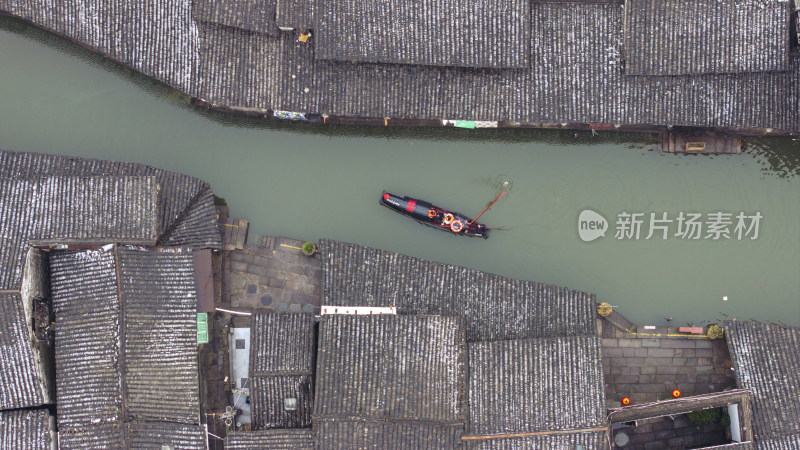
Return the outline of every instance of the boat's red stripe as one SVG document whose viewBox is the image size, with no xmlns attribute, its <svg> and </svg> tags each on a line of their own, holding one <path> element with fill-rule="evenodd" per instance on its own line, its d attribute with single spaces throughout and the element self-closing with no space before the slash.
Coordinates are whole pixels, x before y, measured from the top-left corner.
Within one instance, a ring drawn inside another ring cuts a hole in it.
<svg viewBox="0 0 800 450">
<path fill-rule="evenodd" d="M 406 209 L 409 212 L 413 212 L 415 208 L 416 205 L 416 201 L 414 200 L 409 200 Z"/>
</svg>

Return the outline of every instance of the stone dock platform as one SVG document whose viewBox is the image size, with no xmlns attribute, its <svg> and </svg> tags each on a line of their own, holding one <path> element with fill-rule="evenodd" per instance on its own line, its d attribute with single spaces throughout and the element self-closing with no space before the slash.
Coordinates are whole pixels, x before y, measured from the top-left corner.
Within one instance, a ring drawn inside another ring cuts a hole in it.
<svg viewBox="0 0 800 450">
<path fill-rule="evenodd" d="M 622 397 L 628 397 L 633 405 L 671 399 L 673 390 L 678 389 L 682 396 L 708 394 L 734 388 L 736 384 L 730 356 L 725 339 L 709 339 L 704 335 L 692 336 L 678 331 L 678 327 L 658 327 L 654 330 L 647 330 L 631 324 L 615 312 L 609 319 L 598 319 L 598 330 L 602 337 L 603 368 L 606 387 L 606 401 L 608 409 L 619 407 Z M 636 426 L 621 428 L 631 439 L 625 449 L 654 449 L 691 448 L 697 446 L 709 446 L 726 442 L 724 428 L 717 423 L 698 427 L 688 420 L 685 415 L 680 415 L 637 421 Z"/>
<path fill-rule="evenodd" d="M 265 308 L 278 312 L 297 312 L 318 313 L 320 308 L 321 290 L 321 261 L 319 255 L 305 256 L 300 249 L 305 242 L 281 237 L 264 237 L 258 246 L 245 245 L 243 250 L 230 251 L 230 303 L 232 307 Z"/>
</svg>

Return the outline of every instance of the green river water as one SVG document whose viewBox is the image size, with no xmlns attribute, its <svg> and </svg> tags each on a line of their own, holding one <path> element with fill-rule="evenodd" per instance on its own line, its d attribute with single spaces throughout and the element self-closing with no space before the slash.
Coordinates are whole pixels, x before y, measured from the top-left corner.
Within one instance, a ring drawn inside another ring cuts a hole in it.
<svg viewBox="0 0 800 450">
<path fill-rule="evenodd" d="M 747 154 L 732 156 L 679 156 L 658 153 L 653 136 L 565 131 L 378 128 L 344 127 L 268 122 L 209 112 L 189 105 L 186 98 L 173 90 L 37 28 L 9 18 L 0 18 L 0 148 L 139 162 L 196 176 L 210 182 L 216 194 L 227 200 L 233 216 L 250 220 L 250 242 L 265 234 L 313 240 L 323 237 L 363 244 L 512 277 L 545 282 L 596 293 L 599 301 L 608 301 L 634 322 L 661 325 L 671 316 L 676 324 L 703 324 L 735 317 L 800 325 L 800 142 L 787 138 L 746 139 Z M 513 182 L 512 191 L 480 220 L 490 226 L 501 227 L 488 240 L 461 238 L 424 227 L 377 205 L 382 188 L 422 198 L 469 215 L 474 215 L 497 195 L 504 180 Z M 667 239 L 647 238 L 650 211 L 676 220 L 680 212 L 708 214 L 717 212 L 761 214 L 758 239 L 737 239 L 732 222 L 730 239 L 704 239 L 680 239 L 673 221 Z M 578 235 L 578 217 L 585 208 L 601 213 L 609 221 L 606 236 L 584 243 Z M 618 213 L 647 213 L 639 239 L 615 239 Z"/>
</svg>

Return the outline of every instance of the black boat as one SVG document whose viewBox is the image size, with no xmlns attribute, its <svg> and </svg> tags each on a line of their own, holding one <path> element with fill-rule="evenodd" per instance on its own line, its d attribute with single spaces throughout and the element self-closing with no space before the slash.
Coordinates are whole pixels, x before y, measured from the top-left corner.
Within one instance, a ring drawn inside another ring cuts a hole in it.
<svg viewBox="0 0 800 450">
<path fill-rule="evenodd" d="M 380 203 L 385 206 L 397 212 L 412 218 L 425 225 L 454 234 L 476 237 L 488 238 L 489 230 L 485 225 L 478 223 L 462 214 L 439 207 L 425 201 L 383 191 Z"/>
</svg>

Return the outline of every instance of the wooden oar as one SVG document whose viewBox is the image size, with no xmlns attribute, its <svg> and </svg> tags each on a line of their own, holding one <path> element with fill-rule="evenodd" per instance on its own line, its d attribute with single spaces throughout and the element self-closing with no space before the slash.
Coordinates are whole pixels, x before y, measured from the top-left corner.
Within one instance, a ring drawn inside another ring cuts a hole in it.
<svg viewBox="0 0 800 450">
<path fill-rule="evenodd" d="M 506 194 L 508 191 L 504 189 L 489 205 L 485 208 L 473 219 L 467 223 L 467 227 L 469 227 L 473 222 L 477 221 L 479 217 L 492 207 L 495 202 L 499 200 L 502 196 Z"/>
</svg>

